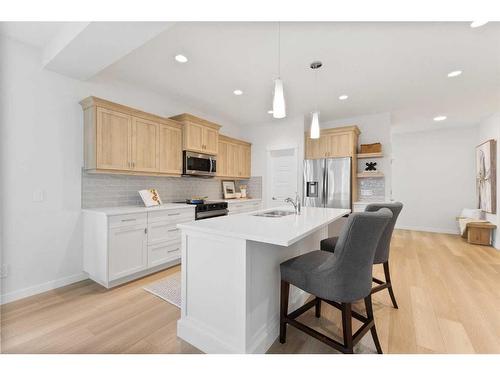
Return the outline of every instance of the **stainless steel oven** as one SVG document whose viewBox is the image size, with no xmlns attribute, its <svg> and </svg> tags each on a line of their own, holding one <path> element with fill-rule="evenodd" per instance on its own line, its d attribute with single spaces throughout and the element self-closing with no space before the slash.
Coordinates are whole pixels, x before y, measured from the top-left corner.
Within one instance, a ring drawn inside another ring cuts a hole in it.
<svg viewBox="0 0 500 375">
<path fill-rule="evenodd" d="M 200 176 L 210 177 L 216 175 L 216 156 L 204 154 L 197 153 L 188 151 L 183 151 L 183 175 Z"/>
</svg>

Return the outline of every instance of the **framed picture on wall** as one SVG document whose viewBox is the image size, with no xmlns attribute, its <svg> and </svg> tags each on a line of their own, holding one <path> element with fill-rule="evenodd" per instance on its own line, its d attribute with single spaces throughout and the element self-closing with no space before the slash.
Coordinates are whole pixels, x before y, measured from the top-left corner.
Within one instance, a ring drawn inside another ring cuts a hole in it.
<svg viewBox="0 0 500 375">
<path fill-rule="evenodd" d="M 485 142 L 476 147 L 476 191 L 478 208 L 485 212 L 495 214 L 496 212 L 496 140 L 491 139 Z"/>
<path fill-rule="evenodd" d="M 222 186 L 224 199 L 230 199 L 235 198 L 236 189 L 235 188 L 235 182 L 233 181 L 222 181 Z"/>
</svg>

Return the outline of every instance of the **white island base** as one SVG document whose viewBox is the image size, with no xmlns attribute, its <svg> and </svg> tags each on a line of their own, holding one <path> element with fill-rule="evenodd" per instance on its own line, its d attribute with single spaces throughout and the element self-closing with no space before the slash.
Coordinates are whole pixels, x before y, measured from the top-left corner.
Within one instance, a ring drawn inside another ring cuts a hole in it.
<svg viewBox="0 0 500 375">
<path fill-rule="evenodd" d="M 232 216 L 230 221 L 226 218 L 212 219 L 178 226 L 182 229 L 182 297 L 181 318 L 176 326 L 178 336 L 206 353 L 265 353 L 277 338 L 279 331 L 279 317 L 280 263 L 295 256 L 319 249 L 319 242 L 328 236 L 328 225 L 350 211 L 347 210 L 315 208 L 306 208 L 301 216 L 292 215 L 280 218 L 265 218 L 244 214 Z M 308 297 L 307 293 L 291 286 L 289 309 L 299 308 Z"/>
</svg>

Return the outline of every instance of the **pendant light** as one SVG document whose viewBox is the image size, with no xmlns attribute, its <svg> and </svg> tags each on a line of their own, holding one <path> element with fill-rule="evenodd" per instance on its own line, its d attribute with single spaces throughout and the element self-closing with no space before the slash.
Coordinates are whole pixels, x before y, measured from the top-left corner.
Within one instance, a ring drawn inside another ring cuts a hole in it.
<svg viewBox="0 0 500 375">
<path fill-rule="evenodd" d="M 273 118 L 282 118 L 286 117 L 286 110 L 284 94 L 283 83 L 280 76 L 280 65 L 281 53 L 280 49 L 281 45 L 280 32 L 280 23 L 278 23 L 278 78 L 274 80 L 274 84 L 273 107 Z"/>
<path fill-rule="evenodd" d="M 312 114 L 311 119 L 310 134 L 310 138 L 313 139 L 317 139 L 321 136 L 320 135 L 319 112 L 317 106 L 317 100 L 318 96 L 317 89 L 317 73 L 318 69 L 323 65 L 320 61 L 316 61 L 312 63 L 311 62 L 310 68 L 314 70 L 315 78 L 315 89 L 316 105 L 316 109 Z"/>
</svg>

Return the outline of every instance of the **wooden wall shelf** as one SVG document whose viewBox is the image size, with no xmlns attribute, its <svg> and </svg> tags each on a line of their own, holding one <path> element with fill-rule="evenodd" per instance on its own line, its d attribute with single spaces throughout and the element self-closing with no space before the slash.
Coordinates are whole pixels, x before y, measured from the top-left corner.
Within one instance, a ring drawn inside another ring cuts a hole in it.
<svg viewBox="0 0 500 375">
<path fill-rule="evenodd" d="M 384 174 L 382 172 L 376 171 L 378 172 L 362 172 L 357 174 L 357 177 L 360 178 L 379 178 L 384 177 Z"/>
<path fill-rule="evenodd" d="M 371 158 L 382 158 L 384 156 L 382 152 L 378 152 L 380 153 L 364 153 L 362 154 L 358 153 L 357 155 L 358 159 Z"/>
</svg>

